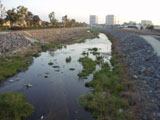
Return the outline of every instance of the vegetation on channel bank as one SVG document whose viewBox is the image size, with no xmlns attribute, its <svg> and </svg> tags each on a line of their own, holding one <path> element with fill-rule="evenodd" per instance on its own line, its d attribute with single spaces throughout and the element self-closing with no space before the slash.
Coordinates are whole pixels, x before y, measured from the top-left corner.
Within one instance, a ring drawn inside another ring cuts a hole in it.
<svg viewBox="0 0 160 120">
<path fill-rule="evenodd" d="M 65 49 L 65 44 L 57 40 L 49 43 L 45 43 L 37 42 L 34 43 L 34 47 L 32 47 L 24 51 L 18 52 L 16 54 L 8 56 L 8 55 L 1 57 L 0 58 L 0 84 L 9 77 L 13 76 L 14 75 L 19 72 L 26 70 L 32 63 L 33 61 L 33 57 L 38 57 L 40 56 L 40 52 L 43 51 L 53 50 L 60 49 L 64 47 Z M 10 92 L 12 93 L 8 93 L 0 94 L 0 120 L 24 120 L 33 112 L 34 108 L 33 106 L 25 102 L 24 97 L 21 93 L 16 93 Z M 85 39 L 89 39 L 93 38 L 98 37 L 98 31 L 94 29 L 88 29 L 85 33 L 75 38 L 75 42 L 84 42 Z M 67 60 L 66 58 L 66 62 L 70 62 L 71 61 L 71 57 L 70 56 Z M 49 65 L 53 65 L 55 63 L 51 62 L 50 61 Z M 70 70 L 75 70 L 74 68 L 70 68 Z M 54 66 L 52 67 L 56 67 L 58 66 Z M 86 32 L 89 31 L 91 32 Z"/>
<path fill-rule="evenodd" d="M 19 93 L 16 93 L 12 92 L 14 93 L 9 93 L 1 94 L 0 97 L 0 120 L 24 120 L 34 111 L 34 107 L 30 104 L 29 104 L 26 102 L 25 102 L 23 94 Z"/>
<path fill-rule="evenodd" d="M 125 90 L 125 88 L 126 86 L 124 81 L 125 77 L 124 71 L 119 60 L 119 58 L 120 58 L 118 53 L 114 51 L 114 49 L 113 48 L 111 62 L 113 69 L 110 68 L 108 64 L 108 63 L 101 62 L 101 70 L 96 71 L 93 76 L 93 80 L 89 82 L 85 83 L 86 87 L 90 87 L 93 89 L 91 93 L 85 94 L 81 96 L 80 95 L 79 101 L 78 101 L 80 105 L 84 107 L 87 111 L 91 112 L 94 117 L 98 120 L 134 120 L 134 116 L 130 110 L 129 109 L 129 104 L 128 99 L 121 96 L 121 95 Z M 86 70 L 86 66 L 84 63 L 82 64 L 84 69 L 82 73 L 84 72 L 87 74 Z M 109 38 L 110 39 L 113 44 L 114 42 L 114 40 L 110 35 Z M 95 64 L 90 64 L 89 68 L 95 67 Z M 93 52 L 97 52 L 97 50 L 96 48 L 92 50 Z M 87 58 L 81 58 L 81 60 L 82 60 Z"/>
</svg>

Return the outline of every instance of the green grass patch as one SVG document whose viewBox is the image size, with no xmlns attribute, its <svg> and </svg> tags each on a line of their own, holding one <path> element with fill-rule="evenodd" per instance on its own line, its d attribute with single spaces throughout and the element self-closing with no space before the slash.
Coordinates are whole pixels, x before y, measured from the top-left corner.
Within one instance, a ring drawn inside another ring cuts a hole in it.
<svg viewBox="0 0 160 120">
<path fill-rule="evenodd" d="M 48 65 L 52 66 L 54 63 L 53 62 L 49 62 Z"/>
<path fill-rule="evenodd" d="M 95 55 L 93 56 L 100 55 L 100 51 L 99 53 L 97 48 L 92 48 L 87 50 L 90 51 L 90 54 Z"/>
<path fill-rule="evenodd" d="M 98 52 L 98 48 L 90 48 L 87 50 L 91 52 L 89 53 L 95 56 L 100 55 L 100 52 Z"/>
<path fill-rule="evenodd" d="M 108 63 L 101 62 L 102 66 L 101 70 L 98 71 L 94 74 L 93 79 L 92 81 L 86 83 L 85 86 L 88 87 L 92 87 L 93 89 L 92 93 L 87 94 L 80 96 L 79 101 L 78 101 L 80 105 L 84 107 L 87 111 L 91 112 L 94 117 L 99 120 L 134 120 L 134 116 L 133 115 L 129 110 L 129 104 L 128 99 L 120 96 L 120 95 L 125 89 L 125 85 L 123 81 L 124 76 L 124 72 L 120 64 L 117 54 L 113 50 L 111 61 L 113 68 L 111 71 Z M 103 59 L 103 56 L 97 55 L 96 56 L 96 63 L 102 59 Z M 96 49 L 95 52 L 97 52 Z"/>
<path fill-rule="evenodd" d="M 42 43 L 40 42 L 34 42 L 34 45 L 42 45 Z"/>
<path fill-rule="evenodd" d="M 79 62 L 82 64 L 83 68 L 82 72 L 81 72 L 77 75 L 81 78 L 84 78 L 88 76 L 90 74 L 94 72 L 96 68 L 96 62 L 91 59 L 92 58 L 87 57 L 83 57 L 79 59 Z"/>
<path fill-rule="evenodd" d="M 63 45 L 57 42 L 56 43 L 44 44 L 41 45 L 42 51 L 53 50 L 60 49 L 64 46 Z"/>
<path fill-rule="evenodd" d="M 26 58 L 18 56 L 11 56 L 13 57 L 0 58 L 0 82 L 2 82 L 5 78 L 15 75 L 16 73 L 21 71 L 27 68 L 32 63 L 32 59 L 30 58 Z"/>
<path fill-rule="evenodd" d="M 95 28 L 91 28 L 93 29 L 90 29 L 90 32 L 93 34 L 94 38 L 99 38 L 99 34 L 101 31 Z"/>
<path fill-rule="evenodd" d="M 32 55 L 32 56 L 36 57 L 36 58 L 40 56 L 41 54 L 37 52 Z"/>
<path fill-rule="evenodd" d="M 94 89 L 92 93 L 86 95 L 82 95 L 79 100 L 79 104 L 92 113 L 94 117 L 98 119 L 99 120 L 106 120 L 110 119 L 121 120 L 130 120 L 132 119 L 132 115 L 131 115 L 126 111 L 125 111 L 128 107 L 128 100 L 120 97 L 120 93 L 124 90 L 124 86 L 122 82 L 121 81 L 123 74 L 121 67 L 116 62 L 112 71 L 110 71 L 110 69 L 107 63 L 106 63 L 102 65 L 102 69 L 96 72 L 92 81 L 91 82 L 87 82 L 86 85 L 87 87 L 91 87 Z"/>
<path fill-rule="evenodd" d="M 91 53 L 90 51 L 90 54 L 94 55 L 97 56 L 95 55 L 100 55 L 100 53 L 96 51 L 92 51 Z"/>
<path fill-rule="evenodd" d="M 94 39 L 94 38 L 99 38 L 99 33 L 101 32 L 98 29 L 92 28 L 91 29 L 88 29 L 85 31 L 86 32 L 79 36 L 76 36 L 76 38 L 73 38 L 78 40 L 77 43 L 82 43 L 85 42 L 87 39 Z M 88 31 L 90 31 L 88 32 Z M 78 39 L 79 39 L 79 40 Z"/>
<path fill-rule="evenodd" d="M 98 48 L 89 48 L 88 51 L 93 51 L 97 52 L 98 50 Z"/>
<path fill-rule="evenodd" d="M 82 54 L 84 56 L 88 56 L 90 54 L 87 52 L 83 51 Z"/>
<path fill-rule="evenodd" d="M 66 58 L 66 62 L 69 63 L 70 63 L 72 59 L 70 55 L 69 57 Z"/>
<path fill-rule="evenodd" d="M 0 120 L 24 120 L 34 111 L 34 107 L 30 104 L 29 104 L 24 100 L 24 96 L 22 94 L 18 93 L 4 93 L 6 94 L 1 94 L 0 97 Z"/>
<path fill-rule="evenodd" d="M 62 49 L 63 48 L 63 44 L 62 44 L 58 42 L 52 42 L 48 44 L 47 43 L 35 42 L 34 41 L 34 45 L 39 46 L 40 46 L 41 50 L 44 51 L 51 50 Z"/>
</svg>

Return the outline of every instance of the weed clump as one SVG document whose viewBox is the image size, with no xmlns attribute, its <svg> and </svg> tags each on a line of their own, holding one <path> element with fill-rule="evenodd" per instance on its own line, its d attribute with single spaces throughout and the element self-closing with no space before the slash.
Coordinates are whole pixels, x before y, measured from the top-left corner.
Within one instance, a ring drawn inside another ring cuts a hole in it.
<svg viewBox="0 0 160 120">
<path fill-rule="evenodd" d="M 96 63 L 98 64 L 102 64 L 104 60 L 104 57 L 101 55 L 97 55 L 96 58 Z"/>
<path fill-rule="evenodd" d="M 128 106 L 128 100 L 124 98 L 121 98 L 120 95 L 121 91 L 123 91 L 124 87 L 120 79 L 123 75 L 121 71 L 123 70 L 117 64 L 119 63 L 115 63 L 116 67 L 115 66 L 111 72 L 110 69 L 107 63 L 106 63 L 102 65 L 102 69 L 96 72 L 92 81 L 91 82 L 87 82 L 86 85 L 88 87 L 93 87 L 93 92 L 89 94 L 81 96 L 79 100 L 79 104 L 83 106 L 83 107 L 91 112 L 95 118 L 102 120 L 103 119 L 111 119 L 113 118 L 117 120 L 123 120 L 125 119 L 130 120 L 129 117 L 130 114 L 125 111 L 124 113 L 124 111 Z"/>
<path fill-rule="evenodd" d="M 37 52 L 38 53 L 34 53 L 32 56 L 36 57 L 36 58 L 40 56 L 41 54 Z"/>
<path fill-rule="evenodd" d="M 49 62 L 48 65 L 50 65 L 50 66 L 54 64 L 53 62 Z"/>
<path fill-rule="evenodd" d="M 81 78 L 84 78 L 88 76 L 89 74 L 93 73 L 94 70 L 95 72 L 96 66 L 96 62 L 91 59 L 92 58 L 87 57 L 83 57 L 79 59 L 79 62 L 82 63 L 83 68 L 82 72 L 81 72 L 77 75 Z"/>
<path fill-rule="evenodd" d="M 66 61 L 67 63 L 71 62 L 72 59 L 71 56 L 70 56 L 66 58 Z"/>
<path fill-rule="evenodd" d="M 48 44 L 39 42 L 36 42 L 34 43 L 35 45 L 40 47 L 42 51 L 52 50 L 59 49 L 63 48 L 63 45 L 57 42 L 53 42 Z"/>
<path fill-rule="evenodd" d="M 71 68 L 68 70 L 74 71 L 75 69 L 76 68 Z"/>
<path fill-rule="evenodd" d="M 96 29 L 97 28 L 92 28 L 91 30 L 90 28 L 90 32 L 93 34 L 93 38 L 96 38 L 94 37 L 99 38 L 99 36 L 100 30 Z"/>
<path fill-rule="evenodd" d="M 92 51 L 93 51 L 97 52 L 98 50 L 98 48 L 90 48 L 87 50 Z"/>
<path fill-rule="evenodd" d="M 87 50 L 91 52 L 89 53 L 92 54 L 96 56 L 96 55 L 100 55 L 100 52 L 98 52 L 98 48 L 90 48 Z"/>
<path fill-rule="evenodd" d="M 22 94 L 18 93 L 4 93 L 6 94 L 1 94 L 0 97 L 0 119 L 3 120 L 23 120 L 27 118 L 34 110 L 34 108 L 30 103 L 29 105 L 26 101 L 25 103 L 24 96 Z"/>
<path fill-rule="evenodd" d="M 88 56 L 90 54 L 87 52 L 83 51 L 82 54 L 84 56 Z"/>
<path fill-rule="evenodd" d="M 4 58 L 0 58 L 0 82 L 2 82 L 2 80 L 6 78 L 16 74 L 18 72 L 22 71 L 28 67 L 32 62 L 32 59 L 30 58 L 26 58 L 19 56 L 11 56 Z"/>
<path fill-rule="evenodd" d="M 60 68 L 60 66 L 53 66 L 53 68 Z"/>
</svg>

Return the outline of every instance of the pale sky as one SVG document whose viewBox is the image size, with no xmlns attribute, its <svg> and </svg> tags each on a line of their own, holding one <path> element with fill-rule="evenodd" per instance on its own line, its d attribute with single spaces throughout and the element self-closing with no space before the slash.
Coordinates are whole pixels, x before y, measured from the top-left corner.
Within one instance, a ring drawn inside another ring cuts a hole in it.
<svg viewBox="0 0 160 120">
<path fill-rule="evenodd" d="M 156 24 L 160 25 L 160 0 L 1 0 L 3 5 L 6 7 L 6 10 L 17 7 L 17 6 L 22 5 L 26 7 L 34 14 L 36 14 L 40 16 L 42 20 L 48 20 L 48 14 L 53 10 L 56 14 L 56 18 L 60 21 L 62 16 L 67 15 L 70 17 L 68 18 L 74 18 L 78 21 L 85 22 L 89 23 L 89 15 L 97 15 L 99 18 L 99 23 L 104 23 L 105 21 L 105 16 L 109 14 L 113 14 L 120 17 L 119 18 L 120 23 L 131 21 L 134 21 L 139 22 L 143 19 L 144 20 L 152 20 L 154 24 Z"/>
</svg>

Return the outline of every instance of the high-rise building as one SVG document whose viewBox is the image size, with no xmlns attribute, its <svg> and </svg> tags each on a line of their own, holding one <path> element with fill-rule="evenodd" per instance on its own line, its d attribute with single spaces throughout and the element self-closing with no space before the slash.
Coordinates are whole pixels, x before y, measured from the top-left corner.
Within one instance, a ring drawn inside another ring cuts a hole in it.
<svg viewBox="0 0 160 120">
<path fill-rule="evenodd" d="M 90 15 L 90 25 L 98 24 L 98 16 L 94 15 Z"/>
<path fill-rule="evenodd" d="M 113 15 L 107 15 L 106 18 L 106 25 L 112 25 L 116 24 L 116 17 Z"/>
</svg>

